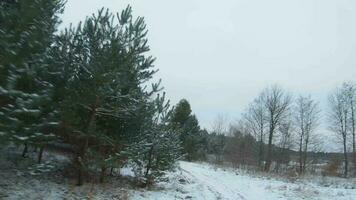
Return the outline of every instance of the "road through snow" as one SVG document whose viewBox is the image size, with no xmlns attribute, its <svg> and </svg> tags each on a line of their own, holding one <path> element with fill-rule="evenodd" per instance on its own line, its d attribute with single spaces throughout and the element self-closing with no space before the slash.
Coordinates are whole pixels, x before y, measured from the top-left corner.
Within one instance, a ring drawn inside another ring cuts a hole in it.
<svg viewBox="0 0 356 200">
<path fill-rule="evenodd" d="M 237 174 L 230 171 L 225 171 L 219 168 L 214 168 L 207 166 L 203 166 L 200 164 L 191 163 L 187 162 L 182 162 L 180 166 L 181 166 L 183 173 L 186 173 L 185 177 L 186 176 L 193 180 L 204 187 L 206 187 L 206 190 L 210 191 L 215 195 L 215 199 L 238 200 L 245 200 L 276 199 L 276 195 L 267 195 L 265 191 L 267 189 L 261 187 L 258 183 L 254 183 L 250 181 L 246 183 L 245 177 L 237 175 Z M 251 183 L 253 183 L 253 187 L 251 187 Z M 214 199 L 213 197 L 208 199 Z"/>
<path fill-rule="evenodd" d="M 326 182 L 322 177 L 314 177 L 310 179 L 302 179 L 294 183 L 261 176 L 256 176 L 249 174 L 239 172 L 233 169 L 216 167 L 208 164 L 185 162 L 181 161 L 178 170 L 169 174 L 169 182 L 162 182 L 158 184 L 158 189 L 148 190 L 132 191 L 130 199 L 137 200 L 145 199 L 154 200 L 194 199 L 199 200 L 278 200 L 282 199 L 293 200 L 309 199 L 316 200 L 356 200 L 356 194 L 356 179 L 352 179 L 328 178 Z"/>
</svg>

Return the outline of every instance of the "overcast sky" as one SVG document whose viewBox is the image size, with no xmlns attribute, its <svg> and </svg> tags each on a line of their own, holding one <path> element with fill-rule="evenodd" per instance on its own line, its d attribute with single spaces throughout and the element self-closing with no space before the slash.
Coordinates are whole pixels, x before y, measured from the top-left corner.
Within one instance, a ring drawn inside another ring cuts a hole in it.
<svg viewBox="0 0 356 200">
<path fill-rule="evenodd" d="M 177 1 L 159 0 L 68 0 L 64 14 L 62 27 L 72 23 L 76 24 L 87 16 L 104 6 L 115 12 L 121 11 L 129 4 L 133 6 L 134 15 L 145 17 L 149 32 L 148 36 L 152 55 L 158 58 L 154 66 L 160 70 L 156 77 L 162 78 L 165 89 L 173 104 L 177 103 L 180 99 L 185 98 L 189 101 L 202 126 L 209 129 L 212 122 L 218 114 L 224 114 L 234 121 L 265 86 L 277 83 L 295 95 L 304 94 L 310 94 L 319 101 L 325 116 L 327 109 L 327 97 L 333 89 L 344 81 L 356 79 L 356 1 L 352 0 L 212 0 L 181 0 Z"/>
</svg>

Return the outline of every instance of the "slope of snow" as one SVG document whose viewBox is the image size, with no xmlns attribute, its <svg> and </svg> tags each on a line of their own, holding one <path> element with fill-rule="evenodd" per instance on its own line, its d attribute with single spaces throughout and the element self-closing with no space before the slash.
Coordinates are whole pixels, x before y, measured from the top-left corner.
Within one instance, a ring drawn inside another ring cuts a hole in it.
<svg viewBox="0 0 356 200">
<path fill-rule="evenodd" d="M 342 200 L 356 200 L 356 189 L 347 189 L 338 185 L 331 185 L 326 187 L 309 180 L 301 180 L 294 183 L 273 179 L 258 177 L 252 177 L 246 174 L 241 175 L 232 169 L 226 169 L 216 168 L 210 165 L 185 162 L 180 162 L 180 168 L 175 172 L 169 174 L 169 182 L 158 183 L 159 189 L 153 190 L 131 191 L 130 199 L 138 200 L 149 199 L 155 200 L 162 199 L 168 200 L 173 199 L 186 199 L 213 200 L 217 199 L 236 200 L 265 200 L 288 199 L 292 200 L 301 199 L 310 199 L 331 200 L 335 199 Z M 348 188 L 356 188 L 355 179 L 349 179 L 344 181 L 352 183 Z"/>
</svg>

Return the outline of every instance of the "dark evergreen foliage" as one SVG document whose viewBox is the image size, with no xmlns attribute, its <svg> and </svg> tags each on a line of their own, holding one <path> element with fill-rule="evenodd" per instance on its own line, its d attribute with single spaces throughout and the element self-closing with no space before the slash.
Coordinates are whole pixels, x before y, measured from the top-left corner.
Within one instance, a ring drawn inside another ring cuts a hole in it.
<svg viewBox="0 0 356 200">
<path fill-rule="evenodd" d="M 54 135 L 50 133 L 50 128 L 55 122 L 56 110 L 50 105 L 51 99 L 51 92 L 54 87 L 43 79 L 47 72 L 48 63 L 51 58 L 48 52 L 53 41 L 55 31 L 59 21 L 57 15 L 63 10 L 63 3 L 61 0 L 49 1 L 40 0 L 32 1 L 2 1 L 0 4 L 0 33 L 1 33 L 0 46 L 0 127 L 2 131 L 2 135 L 6 140 L 25 145 L 24 152 L 25 157 L 28 144 L 34 145 L 42 147 L 53 139 Z"/>
<path fill-rule="evenodd" d="M 199 123 L 195 115 L 192 114 L 191 107 L 189 103 L 186 99 L 181 99 L 183 100 L 179 101 L 174 110 L 171 120 L 171 126 L 179 133 L 179 137 L 182 143 L 186 159 L 191 161 L 192 160 L 205 159 L 204 142 L 204 137 L 202 137 L 202 131 L 200 128 Z"/>
<path fill-rule="evenodd" d="M 0 117 L 0 136 L 3 141 L 25 145 L 23 156 L 25 156 L 29 146 L 40 147 L 38 161 L 41 162 L 44 147 L 54 139 L 69 144 L 74 152 L 74 161 L 77 171 L 79 185 L 83 184 L 88 171 L 100 171 L 100 181 L 104 180 L 107 169 L 122 166 L 126 163 L 136 163 L 135 167 L 144 169 L 145 182 L 150 183 L 155 179 L 174 167 L 174 163 L 181 155 L 180 142 L 174 129 L 167 125 L 171 115 L 169 103 L 162 97 L 158 96 L 156 100 L 151 100 L 160 90 L 160 82 L 148 88 L 148 83 L 156 71 L 153 67 L 154 58 L 146 55 L 150 50 L 147 44 L 147 29 L 142 17 L 133 19 L 131 6 L 116 15 L 104 9 L 86 19 L 75 27 L 71 26 L 58 35 L 54 34 L 59 21 L 57 15 L 64 9 L 62 0 L 50 1 L 37 0 L 29 1 L 0 1 L 0 32 L 2 36 L 0 40 Z M 140 150 L 134 154 L 124 153 L 136 148 Z"/>
<path fill-rule="evenodd" d="M 171 119 L 172 111 L 170 108 L 169 101 L 165 101 L 165 95 L 164 92 L 162 96 L 158 95 L 155 100 L 147 110 L 149 114 L 146 118 L 143 124 L 142 129 L 138 137 L 138 140 L 128 146 L 122 153 L 130 158 L 131 158 L 130 163 L 133 166 L 135 174 L 139 177 L 144 185 L 150 184 L 154 182 L 154 180 L 164 175 L 166 171 L 173 168 L 176 160 L 182 157 L 181 143 L 179 139 L 179 136 L 169 124 L 169 120 Z"/>
</svg>

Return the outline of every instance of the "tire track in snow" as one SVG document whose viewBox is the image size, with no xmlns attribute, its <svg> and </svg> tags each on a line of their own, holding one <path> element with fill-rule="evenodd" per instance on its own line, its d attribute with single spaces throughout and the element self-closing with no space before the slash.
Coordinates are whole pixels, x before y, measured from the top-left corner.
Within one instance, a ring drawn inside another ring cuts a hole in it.
<svg viewBox="0 0 356 200">
<path fill-rule="evenodd" d="M 219 174 L 214 174 L 214 171 L 212 174 L 212 170 L 208 170 L 203 168 L 199 168 L 199 169 L 194 166 L 194 164 L 190 164 L 190 169 L 186 169 L 181 164 L 181 170 L 191 177 L 191 179 L 193 179 L 200 184 L 204 186 L 211 192 L 215 195 L 216 199 L 221 199 L 228 200 L 226 199 L 237 200 L 246 200 L 246 199 L 241 193 L 235 189 L 237 188 L 232 188 L 225 184 L 224 181 L 219 179 Z"/>
<path fill-rule="evenodd" d="M 192 195 L 196 195 L 195 191 L 199 191 L 198 195 L 199 199 L 209 200 L 212 199 L 208 197 L 211 196 L 203 191 L 207 189 L 215 198 L 213 199 L 221 199 L 221 193 L 218 192 L 214 190 L 209 186 L 205 184 L 196 177 L 193 174 L 186 170 L 180 167 L 180 172 L 181 170 L 182 175 L 187 182 L 189 184 L 190 188 L 195 186 L 196 187 L 193 191 L 193 193 L 191 190 Z"/>
</svg>

